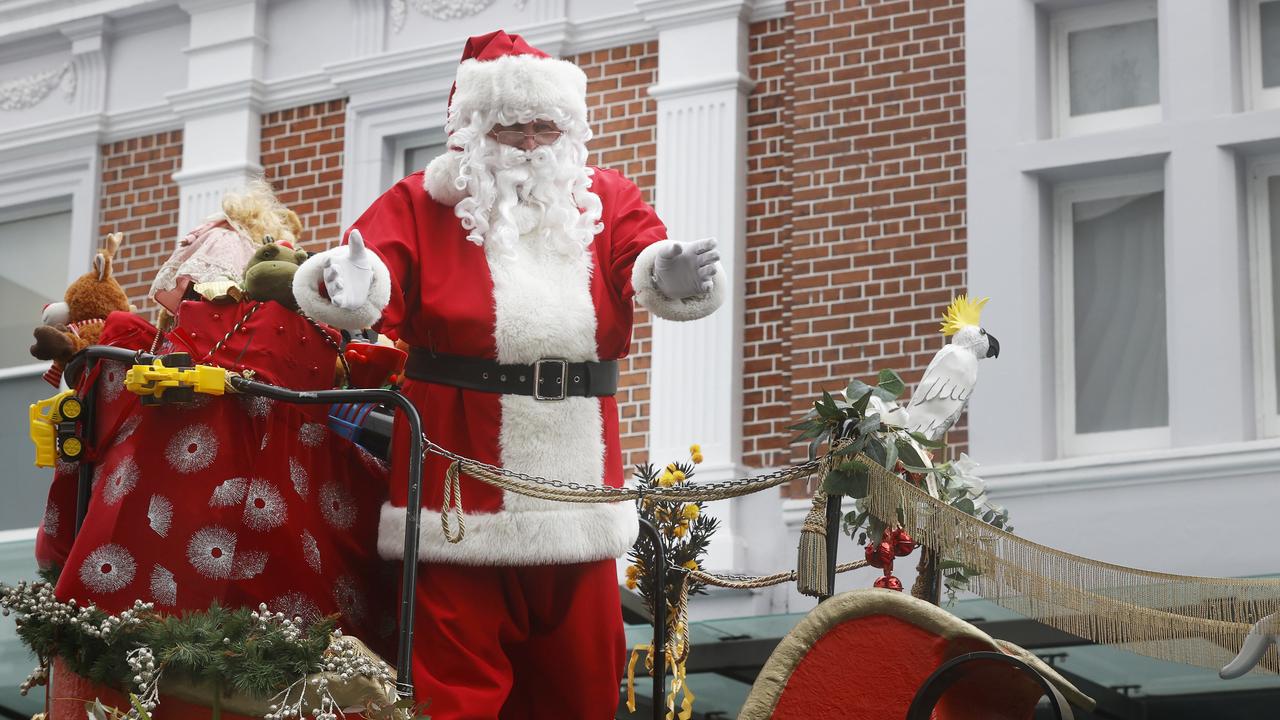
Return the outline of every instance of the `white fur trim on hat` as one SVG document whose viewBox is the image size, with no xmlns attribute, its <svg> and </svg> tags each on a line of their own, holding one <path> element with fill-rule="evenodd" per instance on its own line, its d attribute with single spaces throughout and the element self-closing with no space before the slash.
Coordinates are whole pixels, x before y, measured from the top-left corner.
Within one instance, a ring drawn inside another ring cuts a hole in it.
<svg viewBox="0 0 1280 720">
<path fill-rule="evenodd" d="M 468 122 L 473 112 L 487 113 L 505 108 L 516 113 L 527 111 L 547 115 L 555 111 L 563 112 L 585 124 L 587 117 L 586 92 L 586 75 L 579 67 L 567 61 L 530 55 L 508 55 L 485 61 L 473 59 L 462 62 L 457 73 L 456 88 L 450 108 L 450 119 L 459 118 L 461 122 Z"/>
<path fill-rule="evenodd" d="M 658 289 L 653 279 L 655 263 L 661 249 L 674 241 L 664 240 L 646 247 L 638 256 L 633 266 L 632 283 L 639 304 L 661 318 L 674 321 L 687 321 L 702 318 L 714 312 L 723 302 L 726 292 L 727 283 L 724 269 L 717 261 L 716 271 L 712 278 L 713 288 L 706 293 L 679 300 L 669 298 Z"/>
<path fill-rule="evenodd" d="M 580 504 L 562 503 L 552 510 L 536 511 L 505 511 L 489 514 L 466 514 L 465 519 L 466 534 L 458 544 L 449 543 L 444 536 L 439 511 L 423 510 L 419 516 L 419 560 L 465 565 L 523 566 L 579 563 L 621 557 L 632 547 L 638 535 L 638 518 L 632 502 Z M 406 508 L 383 504 L 379 529 L 378 550 L 383 559 L 400 559 L 404 553 Z"/>
<path fill-rule="evenodd" d="M 433 199 L 442 204 L 451 207 L 456 205 L 467 196 L 467 190 L 457 188 L 456 181 L 460 174 L 460 168 L 462 153 L 457 151 L 447 150 L 430 162 L 424 171 L 423 186 L 426 191 Z"/>
<path fill-rule="evenodd" d="M 368 297 L 361 307 L 349 310 L 337 307 L 329 299 L 322 296 L 319 291 L 322 282 L 325 259 L 340 251 L 345 252 L 344 248 L 334 248 L 309 257 L 298 269 L 293 279 L 293 292 L 301 310 L 311 318 L 340 329 L 357 330 L 370 327 L 378 321 L 390 298 L 390 273 L 385 264 L 372 252 L 366 254 L 372 261 L 373 276 Z"/>
</svg>

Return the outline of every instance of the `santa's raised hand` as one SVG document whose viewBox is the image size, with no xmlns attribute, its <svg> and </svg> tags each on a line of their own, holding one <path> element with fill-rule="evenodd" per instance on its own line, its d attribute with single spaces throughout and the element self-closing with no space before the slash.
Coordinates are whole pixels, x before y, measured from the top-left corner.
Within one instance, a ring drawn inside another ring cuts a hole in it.
<svg viewBox="0 0 1280 720">
<path fill-rule="evenodd" d="M 361 307 L 367 300 L 373 277 L 373 254 L 365 248 L 363 239 L 358 229 L 352 229 L 348 238 L 348 244 L 335 250 L 332 254 L 327 254 L 323 267 L 323 277 L 326 291 L 334 305 L 345 310 L 351 310 Z"/>
<path fill-rule="evenodd" d="M 659 252 L 654 264 L 654 283 L 663 294 L 672 299 L 684 299 L 709 292 L 713 286 L 713 278 L 717 270 L 716 263 L 719 259 L 715 238 L 708 238 L 689 242 L 672 242 Z"/>
<path fill-rule="evenodd" d="M 379 257 L 365 246 L 364 240 L 358 229 L 351 229 L 347 244 L 312 256 L 299 268 L 294 278 L 294 294 L 302 310 L 309 316 L 343 329 L 354 330 L 370 327 L 378 320 L 389 299 L 390 285 L 389 271 Z M 319 292 L 322 285 L 324 296 Z"/>
</svg>

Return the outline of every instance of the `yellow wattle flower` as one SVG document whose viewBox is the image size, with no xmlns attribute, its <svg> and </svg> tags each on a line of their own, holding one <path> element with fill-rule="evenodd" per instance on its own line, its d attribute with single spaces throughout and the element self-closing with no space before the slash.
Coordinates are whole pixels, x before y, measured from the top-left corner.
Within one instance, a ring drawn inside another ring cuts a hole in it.
<svg viewBox="0 0 1280 720">
<path fill-rule="evenodd" d="M 679 538 L 683 537 L 687 531 L 687 527 L 682 524 L 676 526 L 672 529 L 672 533 L 675 537 Z"/>
<path fill-rule="evenodd" d="M 683 567 L 690 570 L 699 570 L 699 564 L 697 560 L 689 560 L 683 564 Z"/>
<path fill-rule="evenodd" d="M 695 504 L 688 504 L 682 510 L 682 515 L 685 520 L 694 520 L 699 516 L 700 512 L 699 507 Z"/>
<path fill-rule="evenodd" d="M 639 573 L 639 567 L 633 563 L 626 568 L 626 576 L 629 578 L 635 578 Z"/>
<path fill-rule="evenodd" d="M 701 453 L 700 445 L 695 443 L 690 446 L 689 451 L 692 455 L 696 455 Z"/>
<path fill-rule="evenodd" d="M 683 482 L 686 478 L 685 473 L 680 470 L 676 470 L 673 474 L 676 482 Z"/>
<path fill-rule="evenodd" d="M 695 465 L 703 462 L 704 458 L 701 452 L 696 452 L 692 454 L 691 460 Z"/>
<path fill-rule="evenodd" d="M 658 483 L 661 487 L 672 487 L 676 481 L 674 475 L 665 471 L 659 478 Z"/>
<path fill-rule="evenodd" d="M 628 589 L 633 590 L 637 589 L 638 585 L 637 580 L 633 577 L 628 577 L 626 580 L 625 585 Z"/>
</svg>

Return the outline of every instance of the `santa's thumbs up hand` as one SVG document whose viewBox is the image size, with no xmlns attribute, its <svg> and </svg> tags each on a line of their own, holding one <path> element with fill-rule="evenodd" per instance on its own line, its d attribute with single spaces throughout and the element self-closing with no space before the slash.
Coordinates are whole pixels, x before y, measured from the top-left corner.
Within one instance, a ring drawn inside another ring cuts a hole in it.
<svg viewBox="0 0 1280 720">
<path fill-rule="evenodd" d="M 347 245 L 326 257 L 323 273 L 325 288 L 332 303 L 340 309 L 353 310 L 360 308 L 367 302 L 373 278 L 374 255 L 365 247 L 363 239 L 358 229 L 352 229 L 349 235 Z"/>
<path fill-rule="evenodd" d="M 670 299 L 683 299 L 702 294 L 711 290 L 719 256 L 714 238 L 688 242 L 673 242 L 659 250 L 654 266 L 653 279 L 659 290 Z"/>
</svg>

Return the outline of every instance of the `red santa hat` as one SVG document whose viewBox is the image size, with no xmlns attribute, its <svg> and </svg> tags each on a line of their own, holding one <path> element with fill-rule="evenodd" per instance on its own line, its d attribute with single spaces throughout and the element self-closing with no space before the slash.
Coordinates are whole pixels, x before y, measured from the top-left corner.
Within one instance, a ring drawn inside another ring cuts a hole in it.
<svg viewBox="0 0 1280 720">
<path fill-rule="evenodd" d="M 487 112 L 504 109 L 515 115 L 530 111 L 537 115 L 553 116 L 562 112 L 583 123 L 587 120 L 586 77 L 582 70 L 570 62 L 553 58 L 529 44 L 521 36 L 499 31 L 470 38 L 465 47 L 449 101 L 449 130 L 455 129 L 459 124 L 468 122 L 473 112 Z"/>
</svg>

